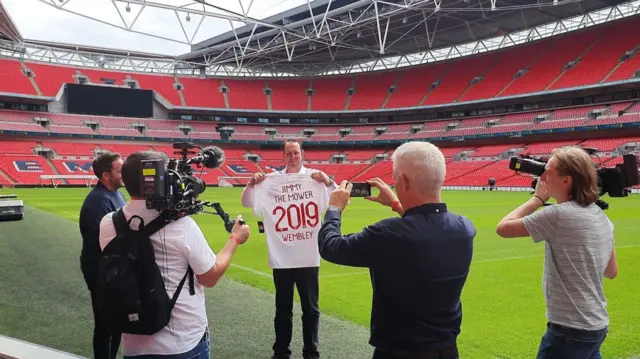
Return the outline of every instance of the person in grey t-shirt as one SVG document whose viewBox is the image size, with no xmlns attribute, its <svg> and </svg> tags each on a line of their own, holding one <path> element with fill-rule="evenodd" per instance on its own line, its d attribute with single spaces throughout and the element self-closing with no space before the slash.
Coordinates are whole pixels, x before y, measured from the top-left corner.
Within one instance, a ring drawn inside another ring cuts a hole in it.
<svg viewBox="0 0 640 359">
<path fill-rule="evenodd" d="M 607 334 L 609 322 L 606 299 L 603 290 L 603 277 L 614 279 L 618 270 L 614 246 L 613 225 L 606 215 L 595 203 L 598 198 L 598 191 L 596 167 L 588 154 L 579 147 L 562 147 L 554 150 L 543 174 L 539 179 L 533 197 L 502 219 L 497 227 L 497 234 L 506 238 L 530 236 L 535 243 L 545 241 L 543 286 L 548 318 L 547 330 L 542 339 L 537 358 L 601 359 L 600 348 Z M 551 198 L 555 198 L 557 203 L 535 212 Z"/>
</svg>

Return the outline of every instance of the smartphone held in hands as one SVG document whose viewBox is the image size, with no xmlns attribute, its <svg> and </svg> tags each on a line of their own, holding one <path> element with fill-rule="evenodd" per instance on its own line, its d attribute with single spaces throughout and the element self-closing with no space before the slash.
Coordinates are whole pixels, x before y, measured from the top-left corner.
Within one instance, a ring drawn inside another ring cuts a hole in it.
<svg viewBox="0 0 640 359">
<path fill-rule="evenodd" d="M 363 182 L 362 183 L 358 182 L 353 182 L 352 184 L 352 188 L 350 196 L 353 197 L 364 197 L 371 196 L 371 188 L 370 184 Z"/>
</svg>

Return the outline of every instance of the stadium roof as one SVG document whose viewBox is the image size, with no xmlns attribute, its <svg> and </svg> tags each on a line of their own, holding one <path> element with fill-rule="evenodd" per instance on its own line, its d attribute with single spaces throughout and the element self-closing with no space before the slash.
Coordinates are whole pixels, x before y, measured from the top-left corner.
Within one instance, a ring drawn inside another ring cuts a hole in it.
<svg viewBox="0 0 640 359">
<path fill-rule="evenodd" d="M 121 29 L 132 36 L 145 36 L 149 40 L 160 40 L 187 45 L 193 50 L 181 56 L 153 55 L 146 51 L 116 50 L 85 28 L 62 21 L 62 25 L 83 30 L 63 32 L 87 33 L 85 43 L 100 43 L 102 47 L 25 39 L 20 43 L 0 40 L 0 55 L 71 65 L 107 68 L 132 71 L 195 74 L 199 71 L 216 76 L 308 76 L 353 73 L 424 64 L 504 48 L 634 15 L 640 14 L 640 0 L 623 3 L 619 0 L 446 0 L 276 0 L 230 0 L 222 3 L 203 0 L 92 0 L 91 6 L 80 0 L 49 1 L 45 0 L 30 0 L 36 4 L 46 4 L 46 18 L 56 11 L 87 21 L 95 20 L 88 25 L 110 26 Z M 92 15 L 87 8 L 98 14 L 113 12 L 110 23 L 105 16 Z M 115 32 L 101 30 L 98 35 L 104 36 Z M 22 0 L 9 0 L 24 7 Z M 18 47 L 22 53 L 7 50 Z M 128 48 L 127 40 L 120 47 Z M 13 24 L 2 20 L 0 24 Z"/>
<path fill-rule="evenodd" d="M 266 67 L 276 71 L 285 71 L 295 68 L 303 71 L 312 67 L 340 67 L 340 63 L 346 64 L 374 60 L 392 55 L 399 56 L 452 46 L 511 33 L 543 24 L 557 22 L 564 19 L 623 2 L 619 0 L 535 0 L 384 0 L 315 0 L 263 20 L 247 18 L 244 26 L 193 45 L 192 52 L 178 58 L 193 61 L 206 61 L 213 58 L 218 62 L 253 67 Z"/>
<path fill-rule="evenodd" d="M 13 42 L 20 42 L 23 40 L 22 36 L 16 27 L 9 14 L 6 10 L 1 1 L 0 4 L 0 39 L 9 40 Z"/>
</svg>

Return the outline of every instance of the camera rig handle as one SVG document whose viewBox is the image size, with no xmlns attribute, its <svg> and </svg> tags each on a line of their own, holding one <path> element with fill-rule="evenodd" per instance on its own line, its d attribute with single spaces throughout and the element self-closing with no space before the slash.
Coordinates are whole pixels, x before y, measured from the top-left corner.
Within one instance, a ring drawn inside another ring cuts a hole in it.
<svg viewBox="0 0 640 359">
<path fill-rule="evenodd" d="M 215 209 L 216 213 L 207 211 L 204 213 L 215 214 L 219 215 L 222 219 L 224 223 L 225 229 L 230 234 L 235 223 L 234 221 L 230 219 L 228 214 L 221 207 L 220 203 L 216 202 L 205 201 L 200 203 L 204 207 L 209 207 Z M 246 224 L 244 220 L 240 220 L 240 224 L 242 225 Z"/>
</svg>

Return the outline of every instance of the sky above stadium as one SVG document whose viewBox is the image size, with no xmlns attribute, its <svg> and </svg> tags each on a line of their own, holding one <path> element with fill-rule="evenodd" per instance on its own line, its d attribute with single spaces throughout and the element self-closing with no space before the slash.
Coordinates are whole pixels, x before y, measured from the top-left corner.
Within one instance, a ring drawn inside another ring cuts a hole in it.
<svg viewBox="0 0 640 359">
<path fill-rule="evenodd" d="M 189 52 L 191 47 L 183 42 L 196 43 L 232 30 L 232 26 L 236 28 L 246 25 L 241 22 L 231 22 L 225 19 L 206 17 L 188 12 L 188 8 L 203 10 L 203 5 L 187 0 L 151 0 L 156 3 L 177 6 L 185 6 L 183 11 L 176 13 L 172 10 L 147 7 L 142 10 L 142 6 L 119 0 L 115 2 L 118 10 L 111 0 L 67 0 L 63 8 L 78 13 L 76 14 L 56 8 L 52 4 L 60 4 L 59 0 L 1 0 L 16 26 L 25 39 L 65 43 L 175 56 Z M 251 18 L 263 19 L 306 3 L 306 0 L 206 0 L 211 4 L 241 14 L 246 10 Z M 109 24 L 125 27 L 134 24 L 131 28 L 142 33 L 165 37 L 175 41 L 160 39 L 114 27 Z M 207 11 L 220 14 L 227 14 L 223 11 L 207 7 Z"/>
</svg>

